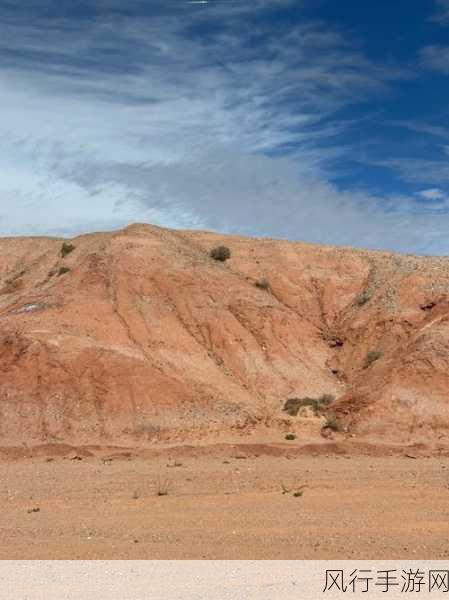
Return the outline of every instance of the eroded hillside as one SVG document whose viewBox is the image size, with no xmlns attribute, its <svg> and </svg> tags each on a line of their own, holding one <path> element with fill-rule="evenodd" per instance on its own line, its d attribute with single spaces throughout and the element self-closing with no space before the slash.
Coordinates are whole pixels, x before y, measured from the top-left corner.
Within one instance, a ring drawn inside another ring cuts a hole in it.
<svg viewBox="0 0 449 600">
<path fill-rule="evenodd" d="M 85 235 L 66 242 L 53 238 L 5 238 L 0 240 L 0 433 L 3 445 L 51 442 L 130 445 L 218 438 L 222 434 L 248 435 L 263 431 L 295 432 L 299 441 L 319 438 L 326 423 L 337 422 L 336 432 L 324 428 L 328 435 L 344 438 L 350 436 L 400 443 L 421 442 L 444 446 L 449 426 L 449 259 L 425 258 L 197 232 L 181 232 L 145 225 L 132 225 L 121 232 Z M 318 398 L 324 394 L 336 397 L 318 416 L 310 409 L 301 409 L 295 417 L 282 410 L 287 398 Z M 208 251 L 219 243 L 231 248 L 231 258 L 224 263 L 211 259 Z"/>
</svg>

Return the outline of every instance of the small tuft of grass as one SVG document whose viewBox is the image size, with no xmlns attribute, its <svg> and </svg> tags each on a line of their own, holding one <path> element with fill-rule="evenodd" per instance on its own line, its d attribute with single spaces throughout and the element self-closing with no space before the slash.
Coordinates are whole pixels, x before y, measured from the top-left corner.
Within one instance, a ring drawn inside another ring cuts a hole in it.
<svg viewBox="0 0 449 600">
<path fill-rule="evenodd" d="M 262 290 L 268 291 L 271 287 L 269 281 L 264 277 L 261 278 L 255 281 L 254 286 Z"/>
<path fill-rule="evenodd" d="M 328 333 L 323 335 L 323 339 L 328 343 L 329 347 L 334 348 L 339 348 L 343 346 L 344 344 L 344 340 L 338 334 L 334 333 Z"/>
<path fill-rule="evenodd" d="M 285 484 L 281 482 L 282 495 L 283 494 L 287 494 L 291 492 L 291 489 L 286 487 L 286 485 Z"/>
<path fill-rule="evenodd" d="M 210 251 L 210 257 L 215 260 L 218 261 L 224 262 L 229 259 L 231 258 L 231 252 L 230 250 L 227 246 L 221 245 L 214 248 Z"/>
<path fill-rule="evenodd" d="M 287 487 L 282 481 L 281 484 L 282 495 L 291 494 L 294 498 L 302 497 L 307 486 L 307 484 L 304 484 L 299 486 Z"/>
<path fill-rule="evenodd" d="M 356 297 L 354 302 L 356 306 L 360 307 L 367 303 L 371 298 L 373 293 L 368 290 L 364 290 L 362 293 L 357 296 Z"/>
<path fill-rule="evenodd" d="M 335 432 L 340 432 L 344 429 L 334 414 L 327 419 L 325 424 L 322 429 L 325 430 L 329 430 Z"/>
<path fill-rule="evenodd" d="M 60 252 L 61 257 L 64 258 L 74 250 L 75 250 L 75 246 L 74 245 L 70 243 L 64 242 L 62 245 Z"/>
<path fill-rule="evenodd" d="M 166 478 L 164 479 L 160 477 L 158 477 L 156 484 L 156 495 L 159 496 L 168 496 L 170 492 L 170 480 Z"/>
<path fill-rule="evenodd" d="M 430 301 L 420 305 L 420 309 L 424 311 L 428 311 L 433 309 L 436 305 L 436 302 L 432 301 Z"/>
<path fill-rule="evenodd" d="M 365 369 L 369 367 L 373 363 L 378 360 L 382 357 L 382 352 L 378 351 L 369 351 L 366 356 L 363 364 L 363 368 Z"/>
<path fill-rule="evenodd" d="M 63 266 L 59 268 L 58 273 L 57 272 L 58 277 L 70 272 L 72 270 L 69 267 Z"/>
<path fill-rule="evenodd" d="M 295 440 L 297 436 L 296 435 L 292 433 L 289 433 L 285 435 L 285 439 L 289 441 L 291 441 Z"/>
</svg>

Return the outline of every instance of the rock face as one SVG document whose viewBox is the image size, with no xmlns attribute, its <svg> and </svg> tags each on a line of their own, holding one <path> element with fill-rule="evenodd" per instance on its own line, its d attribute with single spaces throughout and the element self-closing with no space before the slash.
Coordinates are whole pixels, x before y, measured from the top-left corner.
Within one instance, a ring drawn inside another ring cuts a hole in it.
<svg viewBox="0 0 449 600">
<path fill-rule="evenodd" d="M 5 238 L 0 240 L 0 445 L 52 442 L 137 445 L 160 441 L 193 440 L 233 433 L 249 434 L 263 428 L 303 432 L 307 436 L 319 435 L 326 417 L 290 416 L 281 409 L 288 398 L 331 394 L 336 398 L 325 411 L 337 417 L 340 428 L 358 437 L 397 443 L 423 442 L 444 446 L 449 426 L 449 259 L 408 256 L 197 232 L 174 231 L 146 225 L 133 225 L 121 231 L 80 236 L 68 242 L 53 238 Z M 231 248 L 231 258 L 223 263 L 209 258 L 210 249 L 222 244 Z"/>
</svg>

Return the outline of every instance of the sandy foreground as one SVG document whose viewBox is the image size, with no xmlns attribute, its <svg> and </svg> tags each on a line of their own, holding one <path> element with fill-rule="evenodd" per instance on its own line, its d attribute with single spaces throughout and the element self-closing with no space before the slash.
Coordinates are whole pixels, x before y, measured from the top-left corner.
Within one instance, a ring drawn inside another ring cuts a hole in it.
<svg viewBox="0 0 449 600">
<path fill-rule="evenodd" d="M 164 456 L 83 456 L 78 455 L 0 460 L 0 559 L 406 559 L 447 559 L 449 555 L 449 458 L 343 456 L 247 456 L 231 452 L 228 456 L 213 452 L 208 455 Z"/>
</svg>

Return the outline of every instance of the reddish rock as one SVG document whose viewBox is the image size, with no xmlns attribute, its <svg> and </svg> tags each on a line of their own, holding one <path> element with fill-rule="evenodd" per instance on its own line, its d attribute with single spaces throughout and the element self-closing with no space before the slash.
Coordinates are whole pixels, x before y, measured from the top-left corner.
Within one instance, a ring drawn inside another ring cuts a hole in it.
<svg viewBox="0 0 449 600">
<path fill-rule="evenodd" d="M 175 231 L 146 225 L 133 225 L 121 231 L 80 236 L 70 241 L 75 248 L 62 258 L 60 238 L 2 238 L 0 242 L 0 433 L 2 445 L 60 442 L 71 444 L 145 444 L 157 440 L 172 442 L 232 433 L 248 434 L 262 427 L 286 427 L 282 406 L 289 397 L 334 395 L 337 401 L 327 409 L 354 435 L 396 443 L 424 442 L 444 446 L 449 424 L 449 259 L 420 257 L 197 232 Z M 325 422 L 323 417 L 301 417 L 290 426 L 317 438 Z M 231 258 L 223 263 L 209 257 L 212 247 L 222 244 L 231 248 Z M 268 290 L 255 286 L 263 277 L 269 282 Z M 367 364 L 367 353 L 378 352 L 378 358 Z"/>
</svg>

